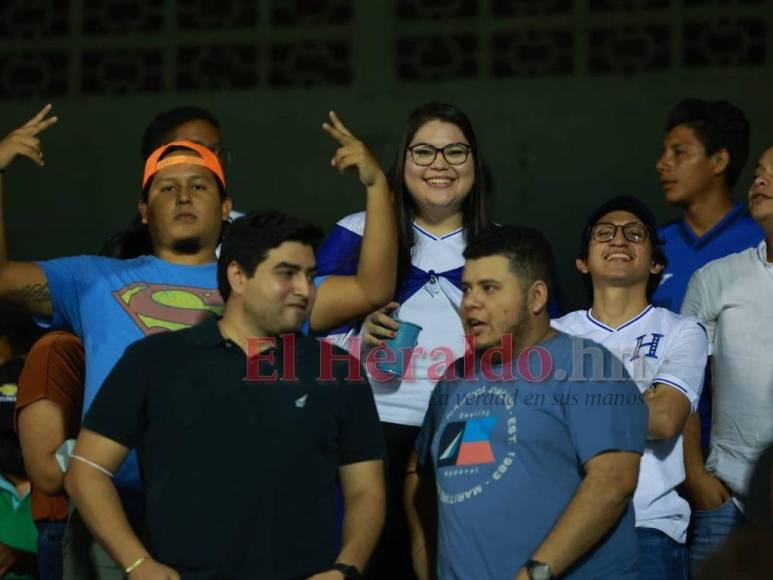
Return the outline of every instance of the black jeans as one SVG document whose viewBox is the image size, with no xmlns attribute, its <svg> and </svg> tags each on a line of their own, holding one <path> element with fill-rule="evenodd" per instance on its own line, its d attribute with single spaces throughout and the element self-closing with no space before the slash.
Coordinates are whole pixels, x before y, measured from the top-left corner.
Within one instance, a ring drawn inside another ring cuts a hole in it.
<svg viewBox="0 0 773 580">
<path fill-rule="evenodd" d="M 387 497 L 385 522 L 383 531 L 364 575 L 367 580 L 411 580 L 415 578 L 412 567 L 409 531 L 403 505 L 405 476 L 410 455 L 413 450 L 420 428 L 390 423 L 382 423 L 386 450 L 385 465 L 386 491 Z"/>
</svg>

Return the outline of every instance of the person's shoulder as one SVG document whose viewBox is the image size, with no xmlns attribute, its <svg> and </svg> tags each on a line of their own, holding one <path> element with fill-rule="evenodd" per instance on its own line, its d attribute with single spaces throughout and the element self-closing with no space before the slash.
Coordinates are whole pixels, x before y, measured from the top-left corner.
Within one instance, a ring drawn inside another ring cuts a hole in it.
<svg viewBox="0 0 773 580">
<path fill-rule="evenodd" d="M 84 348 L 80 339 L 75 335 L 69 332 L 58 330 L 46 334 L 34 344 L 28 356 L 49 356 L 70 357 L 75 356 L 83 357 L 84 353 Z"/>
<path fill-rule="evenodd" d="M 164 331 L 151 334 L 134 342 L 127 347 L 126 352 L 136 355 L 165 359 L 169 357 L 169 353 L 174 351 L 191 353 L 191 347 L 194 347 L 201 343 L 201 338 L 204 331 L 203 325 L 207 323 L 206 321 L 200 324 L 174 331 Z"/>
<path fill-rule="evenodd" d="M 342 228 L 362 236 L 364 233 L 366 218 L 366 212 L 363 211 L 354 213 L 344 217 L 339 220 L 336 225 Z"/>
<path fill-rule="evenodd" d="M 680 314 L 663 307 L 653 306 L 652 308 L 651 319 L 654 324 L 662 326 L 664 325 L 672 327 L 684 325 L 692 320 L 697 320 L 694 317 Z"/>
<path fill-rule="evenodd" d="M 94 274 L 102 275 L 106 272 L 122 269 L 127 261 L 109 257 L 87 254 L 78 255 L 56 258 L 46 261 L 39 262 L 45 269 L 57 267 L 65 268 L 80 277 L 84 277 Z"/>
<path fill-rule="evenodd" d="M 364 374 L 361 370 L 361 363 L 359 357 L 322 337 L 318 337 L 297 333 L 294 337 L 294 356 L 297 365 L 313 370 L 318 374 L 314 376 L 318 379 L 329 372 L 338 384 L 365 381 Z"/>
<path fill-rule="evenodd" d="M 757 259 L 759 250 L 757 246 L 753 246 L 737 252 L 732 253 L 707 263 L 696 271 L 695 275 L 699 277 L 712 278 L 721 278 L 733 274 L 739 269 L 743 269 L 755 263 Z"/>
<path fill-rule="evenodd" d="M 684 340 L 693 339 L 699 340 L 708 339 L 708 333 L 705 324 L 699 318 L 689 315 L 680 314 L 664 308 L 658 307 L 653 307 L 653 328 L 663 333 L 669 333 L 675 336 L 681 336 L 680 340 L 670 342 L 669 348 L 673 347 L 688 346 L 688 344 L 683 344 Z"/>
<path fill-rule="evenodd" d="M 587 315 L 587 310 L 575 310 L 577 311 L 570 312 L 560 317 L 551 320 L 551 326 L 560 331 L 567 334 L 574 334 L 580 332 L 586 327 L 588 322 Z"/>
<path fill-rule="evenodd" d="M 69 332 L 61 330 L 56 330 L 44 334 L 32 347 L 29 352 L 56 349 L 65 350 L 73 348 L 80 348 L 82 351 L 82 344 L 79 338 L 75 335 Z"/>
<path fill-rule="evenodd" d="M 680 227 L 682 222 L 682 218 L 676 218 L 663 224 L 658 227 L 657 231 L 660 237 L 664 239 L 664 241 L 670 240 L 678 231 Z"/>
</svg>

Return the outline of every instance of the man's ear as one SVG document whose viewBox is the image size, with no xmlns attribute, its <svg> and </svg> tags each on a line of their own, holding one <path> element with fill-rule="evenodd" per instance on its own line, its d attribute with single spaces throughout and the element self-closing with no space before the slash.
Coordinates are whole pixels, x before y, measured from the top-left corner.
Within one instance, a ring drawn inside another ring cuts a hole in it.
<svg viewBox="0 0 773 580">
<path fill-rule="evenodd" d="M 652 264 L 649 270 L 650 274 L 655 275 L 659 274 L 664 268 L 665 267 L 663 264 L 656 262 L 653 260 Z"/>
<path fill-rule="evenodd" d="M 548 297 L 549 293 L 547 284 L 541 280 L 537 280 L 532 283 L 527 292 L 527 305 L 531 313 L 536 315 L 543 311 L 546 307 L 548 303 Z"/>
<path fill-rule="evenodd" d="M 226 196 L 223 200 L 221 204 L 222 214 L 222 221 L 227 221 L 232 210 L 232 201 L 230 196 Z"/>
<path fill-rule="evenodd" d="M 587 259 L 582 259 L 584 258 L 577 257 L 575 261 L 576 267 L 582 274 L 589 274 L 589 270 L 587 264 Z"/>
<path fill-rule="evenodd" d="M 717 151 L 711 155 L 713 166 L 713 171 L 715 175 L 719 175 L 726 172 L 729 166 L 730 159 L 730 155 L 727 149 L 722 148 Z"/>
<path fill-rule="evenodd" d="M 143 224 L 147 225 L 148 221 L 148 209 L 147 202 L 141 199 L 138 205 L 138 210 Z"/>
<path fill-rule="evenodd" d="M 246 282 L 247 278 L 243 269 L 236 261 L 231 261 L 227 268 L 227 277 L 231 290 L 231 294 L 238 294 L 240 295 L 244 293 L 243 289 Z"/>
</svg>

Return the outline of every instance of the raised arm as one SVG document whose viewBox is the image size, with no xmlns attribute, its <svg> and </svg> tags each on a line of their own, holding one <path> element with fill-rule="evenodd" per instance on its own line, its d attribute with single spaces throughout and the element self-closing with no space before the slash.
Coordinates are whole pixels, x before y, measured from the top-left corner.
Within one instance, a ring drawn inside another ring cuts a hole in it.
<svg viewBox="0 0 773 580">
<path fill-rule="evenodd" d="M 533 560 L 547 564 L 554 576 L 559 577 L 575 562 L 594 546 L 614 526 L 625 509 L 636 487 L 641 456 L 637 453 L 613 451 L 596 455 L 585 463 L 585 475 L 574 495 L 551 531 L 531 557 Z M 528 580 L 529 576 L 523 567 L 515 577 L 519 580 Z"/>
<path fill-rule="evenodd" d="M 45 274 L 37 264 L 30 262 L 12 262 L 7 259 L 4 207 L 4 183 L 7 169 L 18 156 L 26 157 L 42 167 L 44 163 L 38 134 L 57 122 L 57 117 L 47 117 L 51 110 L 51 105 L 47 105 L 22 127 L 13 131 L 0 142 L 0 297 L 11 295 L 21 300 L 32 314 L 48 317 L 53 313 Z"/>
<path fill-rule="evenodd" d="M 341 172 L 356 167 L 361 183 L 366 187 L 366 224 L 356 273 L 351 276 L 328 276 L 320 286 L 310 320 L 312 329 L 316 331 L 328 330 L 352 320 L 361 318 L 390 301 L 395 291 L 397 264 L 397 231 L 392 200 L 385 174 L 366 146 L 345 127 L 335 113 L 330 111 L 330 123 L 323 123 L 323 129 L 341 145 L 331 161 L 332 166 Z"/>
<path fill-rule="evenodd" d="M 153 560 L 130 526 L 110 474 L 115 472 L 129 453 L 129 449 L 111 439 L 84 428 L 79 435 L 65 480 L 65 488 L 91 532 L 119 566 L 124 570 L 136 566 L 128 575 L 129 580 L 151 579 L 158 580 L 177 580 L 181 577 L 172 569 Z"/>
</svg>

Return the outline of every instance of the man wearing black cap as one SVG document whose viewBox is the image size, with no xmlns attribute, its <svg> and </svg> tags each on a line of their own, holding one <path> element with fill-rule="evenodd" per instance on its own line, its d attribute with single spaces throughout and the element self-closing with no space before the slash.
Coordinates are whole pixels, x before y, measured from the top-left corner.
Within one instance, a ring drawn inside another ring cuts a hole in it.
<svg viewBox="0 0 773 580">
<path fill-rule="evenodd" d="M 552 322 L 554 327 L 564 332 L 593 340 L 605 346 L 618 357 L 643 394 L 649 408 L 648 441 L 641 463 L 638 485 L 633 499 L 641 554 L 641 579 L 687 578 L 686 533 L 690 518 L 690 507 L 675 491 L 685 477 L 682 448 L 682 429 L 689 414 L 695 412 L 702 387 L 708 345 L 706 330 L 697 319 L 679 316 L 666 309 L 655 307 L 649 303 L 666 263 L 652 212 L 636 197 L 620 196 L 605 203 L 592 214 L 583 232 L 581 249 L 575 263 L 592 290 L 593 307 L 586 311 L 576 311 Z"/>
</svg>

